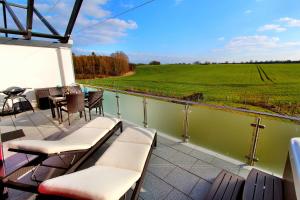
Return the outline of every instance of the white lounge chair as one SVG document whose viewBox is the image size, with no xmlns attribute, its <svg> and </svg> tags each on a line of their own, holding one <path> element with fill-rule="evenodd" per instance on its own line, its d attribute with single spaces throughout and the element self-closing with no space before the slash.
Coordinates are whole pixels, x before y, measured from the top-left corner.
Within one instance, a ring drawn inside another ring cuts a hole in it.
<svg viewBox="0 0 300 200">
<path fill-rule="evenodd" d="M 103 137 L 114 129 L 121 128 L 120 120 L 114 118 L 102 117 L 98 117 L 85 125 L 81 128 L 72 133 L 65 137 L 59 140 L 52 141 L 46 140 L 23 140 L 8 142 L 9 151 L 31 154 L 36 155 L 46 154 L 47 155 L 60 154 L 64 152 L 86 150 L 92 147 L 98 143 Z"/>
<path fill-rule="evenodd" d="M 30 192 L 37 192 L 37 186 L 18 182 L 19 178 L 31 170 L 36 170 L 40 166 L 63 169 L 59 166 L 45 165 L 43 162 L 52 156 L 58 155 L 59 156 L 71 153 L 80 153 L 81 156 L 75 160 L 75 156 L 67 167 L 63 167 L 68 173 L 76 171 L 91 155 L 115 133 L 119 128 L 122 133 L 122 123 L 118 118 L 98 117 L 69 135 L 57 141 L 35 140 L 24 140 L 9 142 L 8 146 L 10 151 L 28 154 L 37 155 L 37 157 L 12 172 L 5 177 L 1 177 L 0 192 L 5 187 L 9 187 Z M 40 180 L 35 179 L 33 180 L 39 182 Z"/>
<path fill-rule="evenodd" d="M 78 199 L 107 200 L 115 200 L 119 199 L 136 183 L 131 199 L 137 199 L 151 154 L 153 147 L 156 146 L 156 132 L 141 128 L 126 128 L 123 132 L 113 143 L 92 167 L 76 172 L 44 181 L 39 186 L 38 191 L 42 196 Z"/>
</svg>

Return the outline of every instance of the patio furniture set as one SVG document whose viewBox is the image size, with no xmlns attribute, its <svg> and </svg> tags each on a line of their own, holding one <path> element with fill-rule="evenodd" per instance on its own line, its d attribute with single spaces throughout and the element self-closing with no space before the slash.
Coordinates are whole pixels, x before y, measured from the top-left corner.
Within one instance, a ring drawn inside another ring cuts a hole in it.
<svg viewBox="0 0 300 200">
<path fill-rule="evenodd" d="M 86 115 L 85 108 L 87 108 L 89 112 L 89 116 L 91 121 L 91 110 L 95 108 L 97 113 L 99 108 L 99 114 L 103 114 L 103 107 L 102 103 L 103 99 L 103 90 L 97 91 L 90 91 L 86 93 L 82 93 L 80 86 L 67 86 L 65 87 L 61 87 L 49 88 L 49 95 L 48 97 L 49 101 L 49 105 L 51 109 L 53 119 L 56 118 L 55 110 L 56 110 L 59 123 L 62 123 L 63 119 L 63 112 L 67 113 L 69 126 L 70 124 L 70 114 L 79 113 L 81 118 L 83 113 L 86 121 Z"/>
</svg>

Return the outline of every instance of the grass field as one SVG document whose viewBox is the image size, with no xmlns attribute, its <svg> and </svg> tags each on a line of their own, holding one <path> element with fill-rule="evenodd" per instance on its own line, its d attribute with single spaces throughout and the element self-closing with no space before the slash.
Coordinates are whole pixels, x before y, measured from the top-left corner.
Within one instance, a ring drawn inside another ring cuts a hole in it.
<svg viewBox="0 0 300 200">
<path fill-rule="evenodd" d="M 212 64 L 210 65 L 171 65 L 149 66 L 151 65 L 138 66 L 134 75 L 123 77 L 117 77 L 88 80 L 78 80 L 78 82 L 93 85 L 111 87 L 121 89 L 146 92 L 153 94 L 181 98 L 192 95 L 196 93 L 202 93 L 204 97 L 203 102 L 221 105 L 226 105 L 251 109 L 268 110 L 274 112 L 293 115 L 299 114 L 300 96 L 300 64 L 263 64 L 259 65 L 253 64 Z"/>
</svg>

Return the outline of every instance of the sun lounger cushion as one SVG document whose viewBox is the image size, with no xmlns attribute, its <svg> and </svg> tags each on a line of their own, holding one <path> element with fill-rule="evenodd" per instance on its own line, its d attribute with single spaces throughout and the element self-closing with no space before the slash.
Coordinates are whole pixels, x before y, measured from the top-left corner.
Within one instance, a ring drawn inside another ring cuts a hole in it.
<svg viewBox="0 0 300 200">
<path fill-rule="evenodd" d="M 146 159 L 150 149 L 149 145 L 131 143 L 115 141 L 105 152 L 96 163 L 96 165 L 112 166 L 113 167 L 122 168 L 135 171 L 142 172 Z"/>
<path fill-rule="evenodd" d="M 129 170 L 111 167 L 103 166 L 94 166 L 84 170 L 80 171 L 67 175 L 62 176 L 52 179 L 47 180 L 40 184 L 39 188 L 39 192 L 43 194 L 62 196 L 70 198 L 79 199 L 106 200 L 116 200 L 123 196 L 122 195 L 126 193 L 131 186 L 139 179 L 140 175 L 138 172 Z"/>
<path fill-rule="evenodd" d="M 151 129 L 147 129 L 138 127 L 127 127 L 117 139 L 117 141 L 124 142 L 129 142 L 134 143 L 151 145 L 155 134 L 155 130 Z"/>
<path fill-rule="evenodd" d="M 67 175 L 45 181 L 39 186 L 39 193 L 50 195 L 55 195 L 80 199 L 105 200 L 115 200 L 120 199 L 141 176 L 148 156 L 150 151 L 151 146 L 149 142 L 152 144 L 155 134 L 148 130 L 141 128 L 127 128 L 113 143 L 98 160 L 95 164 L 95 166 Z"/>
<path fill-rule="evenodd" d="M 81 128 L 65 137 L 60 140 L 53 141 L 41 140 L 27 140 L 13 141 L 8 143 L 8 147 L 14 149 L 18 149 L 35 152 L 49 154 L 58 153 L 75 150 L 82 150 L 87 149 L 91 147 L 97 143 L 110 129 L 88 128 Z"/>
<path fill-rule="evenodd" d="M 98 117 L 96 118 L 88 123 L 89 124 L 84 125 L 84 127 L 99 128 L 103 128 L 112 129 L 120 120 L 116 118 L 102 117 Z"/>
</svg>

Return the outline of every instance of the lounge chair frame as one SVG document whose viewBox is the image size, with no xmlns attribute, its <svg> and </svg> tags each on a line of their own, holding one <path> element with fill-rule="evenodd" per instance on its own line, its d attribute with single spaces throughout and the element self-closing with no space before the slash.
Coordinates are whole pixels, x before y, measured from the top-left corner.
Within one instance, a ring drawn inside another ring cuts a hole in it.
<svg viewBox="0 0 300 200">
<path fill-rule="evenodd" d="M 38 194 L 38 188 L 39 184 L 35 185 L 31 184 L 18 182 L 18 178 L 22 177 L 22 176 L 40 166 L 44 166 L 52 168 L 56 168 L 61 169 L 60 167 L 52 166 L 42 165 L 43 161 L 44 161 L 53 156 L 71 154 L 80 153 L 82 152 L 83 154 L 78 160 L 69 166 L 66 170 L 64 174 L 68 174 L 74 172 L 80 168 L 88 158 L 90 158 L 93 153 L 100 147 L 118 130 L 123 131 L 123 126 L 122 121 L 120 121 L 106 134 L 93 146 L 87 150 L 81 150 L 69 151 L 58 154 L 47 154 L 36 152 L 22 150 L 16 149 L 9 149 L 9 151 L 20 153 L 29 154 L 37 156 L 37 157 L 28 162 L 10 173 L 4 177 L 1 178 L 0 186 L 0 190 L 1 194 L 0 199 L 4 199 L 2 195 L 5 187 L 19 190 Z"/>
<path fill-rule="evenodd" d="M 157 146 L 157 132 L 155 132 L 155 135 L 148 154 L 146 160 L 141 176 L 137 181 L 134 189 L 130 199 L 132 200 L 136 200 L 138 199 L 141 188 L 146 174 L 147 168 L 149 164 L 153 149 Z M 35 199 L 40 200 L 72 200 L 71 198 L 67 198 L 59 196 L 49 195 L 39 194 L 37 198 Z M 119 199 L 123 200 L 127 199 L 126 196 L 128 191 Z M 66 174 L 68 174 L 74 172 L 75 170 L 71 168 Z"/>
</svg>

